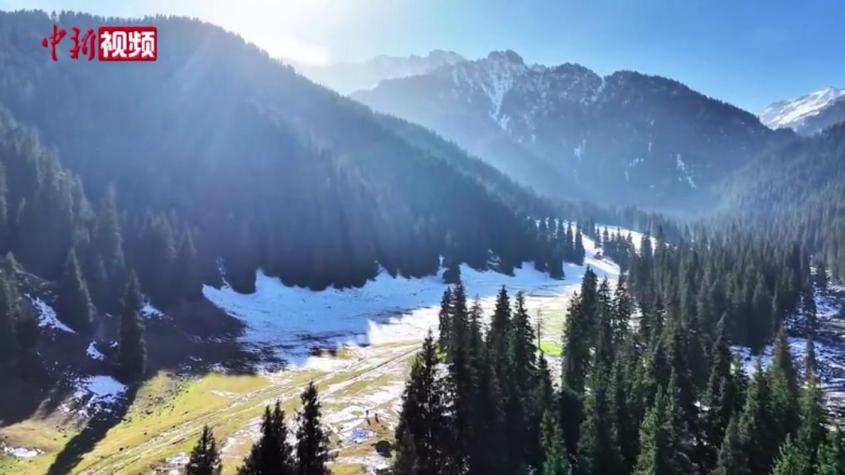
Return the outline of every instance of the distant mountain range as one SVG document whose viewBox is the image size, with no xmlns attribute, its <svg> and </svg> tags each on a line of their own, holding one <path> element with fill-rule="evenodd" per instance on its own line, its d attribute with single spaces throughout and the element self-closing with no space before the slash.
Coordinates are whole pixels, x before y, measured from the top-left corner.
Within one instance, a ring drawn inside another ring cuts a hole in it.
<svg viewBox="0 0 845 475">
<path fill-rule="evenodd" d="M 414 75 L 427 73 L 442 66 L 454 64 L 465 60 L 461 55 L 450 51 L 434 50 L 424 56 L 413 55 L 406 57 L 402 57 L 381 55 L 367 61 L 359 62 L 345 62 L 322 66 L 309 65 L 287 60 L 282 60 L 289 63 L 299 72 L 316 82 L 345 95 L 358 90 L 373 88 L 382 80 L 406 77 Z"/>
<path fill-rule="evenodd" d="M 761 122 L 772 129 L 789 128 L 802 135 L 807 136 L 815 134 L 829 127 L 845 120 L 845 89 L 829 87 L 820 90 L 795 99 L 776 102 L 763 109 L 759 115 Z"/>
<path fill-rule="evenodd" d="M 713 199 L 714 186 L 770 145 L 791 140 L 792 132 L 770 130 L 753 114 L 701 94 L 674 80 L 624 70 L 603 77 L 580 65 L 567 63 L 557 66 L 529 65 L 514 51 L 496 51 L 481 59 L 444 65 L 426 73 L 381 81 L 375 88 L 354 92 L 351 97 L 375 109 L 413 121 L 436 131 L 524 183 L 550 196 L 594 199 L 605 203 L 670 208 L 704 207 Z"/>
</svg>

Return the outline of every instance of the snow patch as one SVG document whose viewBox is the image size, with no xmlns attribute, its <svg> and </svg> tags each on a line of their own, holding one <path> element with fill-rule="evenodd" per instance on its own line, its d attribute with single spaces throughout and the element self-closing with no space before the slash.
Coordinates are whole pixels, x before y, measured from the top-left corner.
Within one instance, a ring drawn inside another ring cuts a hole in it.
<svg viewBox="0 0 845 475">
<path fill-rule="evenodd" d="M 58 330 L 70 333 L 78 333 L 59 320 L 54 309 L 40 298 L 28 296 L 39 315 L 38 327 Z"/>
<path fill-rule="evenodd" d="M 682 154 L 678 153 L 675 158 L 676 158 L 676 168 L 679 173 L 678 181 L 685 181 L 692 189 L 696 189 L 697 187 L 692 177 L 691 171 L 689 169 L 687 165 L 682 158 Z"/>
<path fill-rule="evenodd" d="M 83 416 L 88 416 L 100 413 L 109 413 L 115 405 L 122 403 L 127 387 L 111 376 L 103 375 L 97 375 L 84 378 L 76 382 L 77 389 L 72 396 L 71 406 L 65 405 L 63 410 Z"/>
<path fill-rule="evenodd" d="M 91 341 L 86 350 L 86 354 L 91 358 L 95 360 L 102 361 L 106 358 L 99 350 L 97 350 L 95 342 Z"/>
<path fill-rule="evenodd" d="M 147 318 L 161 318 L 165 317 L 165 314 L 153 306 L 150 302 L 146 302 L 140 310 L 141 315 Z"/>
<path fill-rule="evenodd" d="M 35 448 L 18 447 L 4 446 L 2 452 L 13 457 L 20 458 L 32 458 L 37 456 L 44 452 L 40 450 Z"/>
</svg>

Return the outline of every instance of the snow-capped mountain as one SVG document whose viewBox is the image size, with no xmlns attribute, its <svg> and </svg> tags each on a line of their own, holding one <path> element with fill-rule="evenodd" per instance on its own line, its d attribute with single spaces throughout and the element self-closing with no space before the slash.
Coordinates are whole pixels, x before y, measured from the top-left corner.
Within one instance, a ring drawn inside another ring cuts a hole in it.
<svg viewBox="0 0 845 475">
<path fill-rule="evenodd" d="M 381 55 L 364 62 L 346 62 L 320 66 L 291 63 L 296 70 L 313 81 L 328 87 L 344 95 L 358 90 L 374 88 L 381 80 L 406 77 L 414 75 L 427 73 L 442 66 L 455 64 L 465 59 L 455 52 L 439 50 L 434 50 L 423 56 L 413 55 L 406 57 L 402 57 Z"/>
<path fill-rule="evenodd" d="M 786 134 L 771 132 L 752 114 L 695 92 L 677 81 L 623 70 L 603 77 L 583 66 L 568 63 L 557 66 L 529 65 L 514 51 L 492 52 L 485 58 L 457 63 L 419 75 L 382 81 L 375 89 L 353 93 L 352 97 L 373 108 L 422 124 L 452 140 L 521 181 L 549 195 L 600 199 L 606 202 L 664 206 L 677 206 L 703 200 L 714 184 L 745 163 L 774 138 Z"/>
<path fill-rule="evenodd" d="M 828 87 L 796 99 L 780 101 L 769 105 L 758 114 L 762 123 L 773 129 L 784 128 L 789 128 L 802 135 L 812 135 L 830 126 L 845 120 L 845 89 Z"/>
</svg>

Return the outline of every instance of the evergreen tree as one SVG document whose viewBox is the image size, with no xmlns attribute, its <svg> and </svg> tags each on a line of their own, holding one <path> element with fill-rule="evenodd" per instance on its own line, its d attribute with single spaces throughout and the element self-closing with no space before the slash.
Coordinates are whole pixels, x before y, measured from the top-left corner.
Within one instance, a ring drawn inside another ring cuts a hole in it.
<svg viewBox="0 0 845 475">
<path fill-rule="evenodd" d="M 15 327 L 12 294 L 10 287 L 5 275 L 0 275 L 0 364 L 10 361 L 16 354 L 18 347 L 18 339 Z"/>
<path fill-rule="evenodd" d="M 441 301 L 440 310 L 438 316 L 439 325 L 438 340 L 439 347 L 444 351 L 448 351 L 452 339 L 451 330 L 453 317 L 452 306 L 452 292 L 451 287 L 447 287 L 444 291 Z"/>
<path fill-rule="evenodd" d="M 583 243 L 582 234 L 580 228 L 576 232 L 574 240 L 573 262 L 578 265 L 583 265 L 586 252 Z"/>
<path fill-rule="evenodd" d="M 841 475 L 845 474 L 845 461 L 843 461 L 843 454 L 841 440 L 841 436 L 838 430 L 831 430 L 824 442 L 818 449 L 816 467 L 815 465 L 816 475 Z"/>
<path fill-rule="evenodd" d="M 633 473 L 637 475 L 667 475 L 681 473 L 676 469 L 672 446 L 671 435 L 671 415 L 668 411 L 669 405 L 666 394 L 661 390 L 655 398 L 654 404 L 649 410 L 643 421 L 640 431 L 640 451 L 635 468 Z"/>
<path fill-rule="evenodd" d="M 95 257 L 94 270 L 96 274 L 103 273 L 99 277 L 102 288 L 98 304 L 111 311 L 119 309 L 120 290 L 118 285 L 125 280 L 126 264 L 123 249 L 123 241 L 118 216 L 116 193 L 113 186 L 109 186 L 101 202 L 92 234 L 92 245 Z"/>
<path fill-rule="evenodd" d="M 578 461 L 576 467 L 578 474 L 592 474 L 599 475 L 621 472 L 622 460 L 616 433 L 614 429 L 615 425 L 608 400 L 607 375 L 597 371 L 593 377 L 590 394 L 587 400 L 587 415 L 580 432 L 581 436 L 579 443 Z"/>
<path fill-rule="evenodd" d="M 772 471 L 772 475 L 812 475 L 812 466 L 799 446 L 793 443 L 791 437 L 788 435 L 783 445 L 781 446 L 779 454 Z"/>
<path fill-rule="evenodd" d="M 134 273 L 130 273 L 123 300 L 123 309 L 121 315 L 120 335 L 118 351 L 118 371 L 120 376 L 127 381 L 133 380 L 143 375 L 146 365 L 146 347 L 144 339 L 144 331 L 139 312 L 141 305 L 141 299 L 139 285 Z"/>
<path fill-rule="evenodd" d="M 724 437 L 724 433 L 729 421 L 733 418 L 736 410 L 736 396 L 731 367 L 732 356 L 727 339 L 726 314 L 718 322 L 717 335 L 710 353 L 711 359 L 710 375 L 705 390 L 704 396 L 706 409 L 703 414 L 702 435 L 705 448 L 705 463 L 710 467 L 715 463 L 719 445 Z"/>
<path fill-rule="evenodd" d="M 318 400 L 317 390 L 312 381 L 301 395 L 302 408 L 298 415 L 297 442 L 296 450 L 297 460 L 297 474 L 302 475 L 322 475 L 326 473 L 326 464 L 328 457 L 327 437 L 321 424 L 321 405 Z"/>
<path fill-rule="evenodd" d="M 191 453 L 190 458 L 185 468 L 187 475 L 218 475 L 221 471 L 222 467 L 219 454 L 213 433 L 209 427 L 205 425 L 198 441 Z"/>
<path fill-rule="evenodd" d="M 261 427 L 261 438 L 253 445 L 249 454 L 238 469 L 239 475 L 267 475 L 274 474 L 285 475 L 295 473 L 295 466 L 293 460 L 293 450 L 287 440 L 288 436 L 288 430 L 284 420 L 285 416 L 284 412 L 281 408 L 279 401 L 277 401 L 271 413 L 270 407 L 266 405 Z"/>
<path fill-rule="evenodd" d="M 801 397 L 800 404 L 800 422 L 796 444 L 810 467 L 815 465 L 817 453 L 820 447 L 824 443 L 826 435 L 826 418 L 821 399 L 821 390 L 816 381 L 814 373 L 810 372 L 806 382 L 806 387 Z"/>
<path fill-rule="evenodd" d="M 798 398 L 799 394 L 797 376 L 792 357 L 782 325 L 774 342 L 772 366 L 769 370 L 770 404 L 774 427 L 777 431 L 772 435 L 779 444 L 798 426 L 799 418 Z"/>
<path fill-rule="evenodd" d="M 748 458 L 748 466 L 751 473 L 768 473 L 781 442 L 778 438 L 779 427 L 773 417 L 771 406 L 771 393 L 769 385 L 769 379 L 763 370 L 758 359 L 754 377 L 748 388 L 744 407 L 738 424 L 739 437 L 741 446 Z"/>
<path fill-rule="evenodd" d="M 402 409 L 399 423 L 396 430 L 397 450 L 394 466 L 395 473 L 418 475 L 431 475 L 451 473 L 450 455 L 452 450 L 449 415 L 449 403 L 446 397 L 442 379 L 438 374 L 438 360 L 430 332 L 424 342 L 420 353 L 416 356 L 404 392 Z"/>
<path fill-rule="evenodd" d="M 714 475 L 750 475 L 747 456 L 744 450 L 743 445 L 738 430 L 737 418 L 731 418 L 726 428 L 724 440 L 721 442 L 716 467 L 712 473 Z"/>
<path fill-rule="evenodd" d="M 68 254 L 60 282 L 57 303 L 57 315 L 72 328 L 81 333 L 90 333 L 93 320 L 94 312 L 87 285 L 83 278 L 75 250 L 71 249 Z"/>
<path fill-rule="evenodd" d="M 542 418 L 541 433 L 541 439 L 544 456 L 541 473 L 543 475 L 572 475 L 572 471 L 564 452 L 564 446 L 561 431 L 556 417 L 550 412 L 545 412 Z"/>
</svg>

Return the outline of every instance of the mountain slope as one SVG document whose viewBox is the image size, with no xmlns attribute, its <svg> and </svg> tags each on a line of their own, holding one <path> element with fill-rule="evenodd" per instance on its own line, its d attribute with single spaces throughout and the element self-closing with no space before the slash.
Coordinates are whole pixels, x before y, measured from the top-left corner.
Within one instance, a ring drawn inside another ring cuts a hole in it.
<svg viewBox="0 0 845 475">
<path fill-rule="evenodd" d="M 378 272 L 378 266 L 413 277 L 435 271 L 443 254 L 483 268 L 491 252 L 509 263 L 521 260 L 522 219 L 474 177 L 412 145 L 384 127 L 369 109 L 312 83 L 231 34 L 207 24 L 180 18 L 145 19 L 160 31 L 159 60 L 149 64 L 127 63 L 75 62 L 68 59 L 66 42 L 55 63 L 40 46 L 40 38 L 54 22 L 42 12 L 0 13 L 0 38 L 9 54 L 0 55 L 0 100 L 19 121 L 37 128 L 43 141 L 57 150 L 64 165 L 80 175 L 87 191 L 97 200 L 111 183 L 116 187 L 129 245 L 148 243 L 149 250 L 172 260 L 174 246 L 169 235 L 186 231 L 193 235 L 205 275 L 216 272 L 215 257 L 223 256 L 228 280 L 240 290 L 251 290 L 258 266 L 288 283 L 322 288 L 328 285 L 360 285 Z M 86 15 L 62 14 L 57 21 L 66 28 L 96 26 L 104 20 Z M 155 272 L 145 253 L 136 260 Z"/>
<path fill-rule="evenodd" d="M 822 263 L 828 267 L 835 278 L 845 278 L 845 123 L 841 123 L 810 137 L 801 139 L 783 147 L 769 151 L 750 164 L 728 182 L 725 194 L 728 214 L 741 220 L 744 227 L 759 229 L 776 239 L 802 243 L 816 258 L 815 265 Z"/>
<path fill-rule="evenodd" d="M 604 78 L 579 65 L 567 64 L 554 67 L 527 64 L 513 51 L 491 53 L 487 58 L 443 67 L 424 75 L 384 81 L 372 90 L 355 92 L 352 97 L 376 109 L 414 121 L 438 132 L 518 179 L 546 194 L 570 197 L 587 197 L 615 204 L 681 207 L 702 204 L 710 197 L 711 186 L 745 163 L 773 140 L 788 139 L 788 133 L 773 133 L 749 113 L 704 96 L 673 80 L 621 70 Z"/>
<path fill-rule="evenodd" d="M 364 62 L 349 62 L 337 63 L 323 66 L 291 63 L 297 71 L 314 81 L 345 95 L 358 90 L 373 88 L 382 80 L 406 77 L 430 72 L 440 67 L 464 61 L 465 59 L 455 52 L 439 50 L 434 50 L 423 56 L 412 55 L 407 57 L 381 55 Z"/>
<path fill-rule="evenodd" d="M 845 89 L 829 87 L 792 100 L 779 101 L 768 106 L 759 114 L 760 121 L 772 129 L 789 128 L 801 135 L 808 136 L 817 133 L 830 126 L 845 120 Z"/>
</svg>

